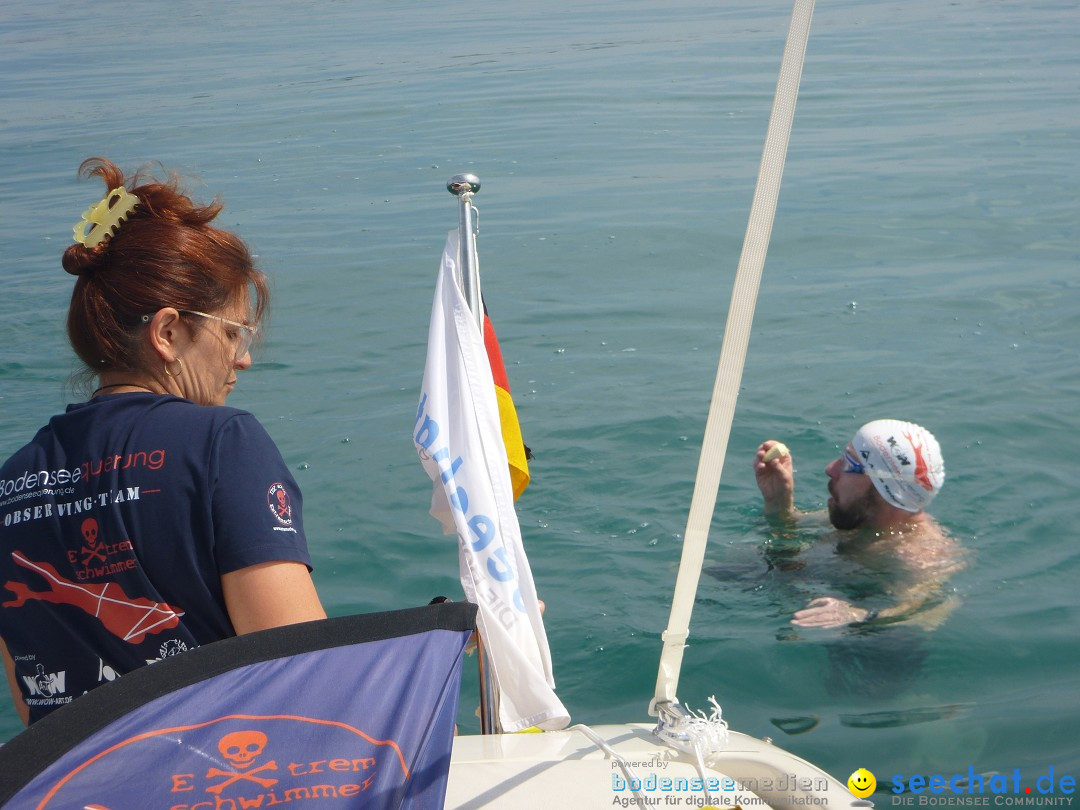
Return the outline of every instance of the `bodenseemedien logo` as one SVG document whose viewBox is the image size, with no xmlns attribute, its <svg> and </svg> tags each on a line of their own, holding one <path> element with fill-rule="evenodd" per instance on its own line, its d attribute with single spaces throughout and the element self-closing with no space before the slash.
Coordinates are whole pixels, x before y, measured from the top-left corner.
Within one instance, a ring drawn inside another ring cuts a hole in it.
<svg viewBox="0 0 1080 810">
<path fill-rule="evenodd" d="M 714 776 L 660 775 L 655 772 L 633 776 L 623 770 L 623 766 L 641 768 L 647 767 L 665 770 L 673 763 L 665 760 L 650 760 L 643 763 L 612 761 L 611 787 L 613 807 L 666 807 L 699 810 L 718 810 L 735 807 L 770 807 L 785 810 L 801 810 L 805 808 L 829 808 L 829 779 L 825 777 L 800 777 L 793 773 L 782 774 L 778 772 L 771 776 L 759 778 L 749 776 L 737 781 L 731 777 L 718 774 Z"/>
</svg>

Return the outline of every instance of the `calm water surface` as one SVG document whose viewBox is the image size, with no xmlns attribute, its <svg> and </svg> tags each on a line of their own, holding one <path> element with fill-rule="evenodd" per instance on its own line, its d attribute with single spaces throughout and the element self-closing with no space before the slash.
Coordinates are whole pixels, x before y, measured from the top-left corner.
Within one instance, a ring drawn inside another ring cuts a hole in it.
<svg viewBox="0 0 1080 810">
<path fill-rule="evenodd" d="M 81 159 L 100 154 L 130 168 L 156 159 L 193 177 L 198 196 L 225 198 L 224 224 L 245 236 L 274 280 L 275 302 L 268 343 L 230 402 L 254 411 L 274 436 L 302 484 L 317 583 L 331 614 L 414 606 L 439 593 L 458 595 L 456 552 L 426 513 L 431 489 L 410 444 L 438 256 L 457 207 L 443 188 L 449 175 L 468 170 L 481 176 L 481 265 L 528 443 L 537 456 L 519 515 L 546 613 L 560 694 L 577 722 L 646 721 L 732 283 L 791 7 L 773 2 L 401 2 L 121 3 L 6 4 L 0 12 L 0 455 L 12 452 L 73 395 L 65 386 L 73 365 L 62 327 L 72 280 L 58 265 L 75 221 L 102 189 L 74 178 Z M 818 2 L 783 188 L 679 695 L 693 707 L 715 694 L 734 728 L 770 738 L 843 778 L 864 766 L 886 781 L 894 774 L 982 771 L 1080 773 L 1077 501 L 1080 302 L 1075 194 L 1080 180 L 1080 13 L 1073 2 L 826 2 Z M 792 631 L 789 615 L 815 595 L 848 593 L 858 583 L 828 556 L 802 568 L 776 564 L 749 463 L 756 445 L 771 436 L 792 446 L 800 506 L 824 504 L 824 467 L 862 422 L 887 415 L 927 424 L 943 444 L 950 477 L 932 511 L 972 555 L 950 586 L 959 606 L 937 630 Z M 461 724 L 471 730 L 475 675 L 468 663 Z M 7 705 L 0 712 L 0 740 L 19 730 Z"/>
</svg>

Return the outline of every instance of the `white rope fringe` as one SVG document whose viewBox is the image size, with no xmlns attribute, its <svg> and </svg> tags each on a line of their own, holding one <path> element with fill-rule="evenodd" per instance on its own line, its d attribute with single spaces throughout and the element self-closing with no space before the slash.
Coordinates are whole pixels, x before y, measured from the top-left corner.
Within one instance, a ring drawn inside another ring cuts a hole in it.
<svg viewBox="0 0 1080 810">
<path fill-rule="evenodd" d="M 722 717 L 722 709 L 714 696 L 710 696 L 709 702 L 712 706 L 711 714 L 707 715 L 701 709 L 695 713 L 689 706 L 685 707 L 686 713 L 673 725 L 658 726 L 657 734 L 670 745 L 683 751 L 695 754 L 702 760 L 708 760 L 722 752 L 728 743 L 728 726 Z"/>
<path fill-rule="evenodd" d="M 665 711 L 661 713 L 661 720 L 655 732 L 658 737 L 670 746 L 694 756 L 696 766 L 707 801 L 711 804 L 712 799 L 705 770 L 706 762 L 719 755 L 728 743 L 728 727 L 722 716 L 722 710 L 714 695 L 709 697 L 712 708 L 711 715 L 706 715 L 702 710 L 696 713 L 687 706 L 680 711 Z"/>
</svg>

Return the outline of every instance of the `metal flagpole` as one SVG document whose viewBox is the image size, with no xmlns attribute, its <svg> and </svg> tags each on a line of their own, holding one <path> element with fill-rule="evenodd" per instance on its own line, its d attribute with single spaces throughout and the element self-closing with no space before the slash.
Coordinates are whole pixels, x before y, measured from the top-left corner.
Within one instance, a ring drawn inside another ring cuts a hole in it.
<svg viewBox="0 0 1080 810">
<path fill-rule="evenodd" d="M 458 264 L 463 295 L 483 335 L 484 318 L 476 241 L 478 226 L 478 212 L 472 201 L 473 196 L 480 190 L 480 180 L 474 174 L 460 174 L 452 177 L 447 184 L 447 190 L 459 198 L 459 247 Z M 482 734 L 495 734 L 500 732 L 498 717 L 498 695 L 493 678 L 489 676 L 490 666 L 483 640 L 477 632 L 477 652 L 480 693 L 480 721 Z"/>
<path fill-rule="evenodd" d="M 447 190 L 459 198 L 459 265 L 461 272 L 462 289 L 469 307 L 476 318 L 482 335 L 484 317 L 481 293 L 476 238 L 478 226 L 478 212 L 472 202 L 472 198 L 480 189 L 480 180 L 474 174 L 460 174 L 452 177 L 447 184 Z"/>
</svg>

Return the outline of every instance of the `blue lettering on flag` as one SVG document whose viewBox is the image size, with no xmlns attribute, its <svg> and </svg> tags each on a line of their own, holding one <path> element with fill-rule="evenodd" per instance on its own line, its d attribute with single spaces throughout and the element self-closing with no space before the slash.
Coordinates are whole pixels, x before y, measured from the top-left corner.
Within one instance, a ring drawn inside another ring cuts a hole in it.
<svg viewBox="0 0 1080 810">
<path fill-rule="evenodd" d="M 430 456 L 436 463 L 451 506 L 465 517 L 474 538 L 470 544 L 474 552 L 485 552 L 484 566 L 490 578 L 499 583 L 507 583 L 516 579 L 516 572 L 508 560 L 508 553 L 501 541 L 492 518 L 483 514 L 469 515 L 469 501 L 467 491 L 456 482 L 456 475 L 466 462 L 460 455 L 449 461 L 451 454 L 448 446 L 439 446 Z M 428 393 L 422 392 L 415 423 L 419 427 L 414 435 L 414 441 L 419 448 L 429 451 L 440 435 L 440 426 L 426 411 Z M 515 609 L 522 613 L 526 612 L 519 588 L 515 587 L 512 598 Z"/>
</svg>

